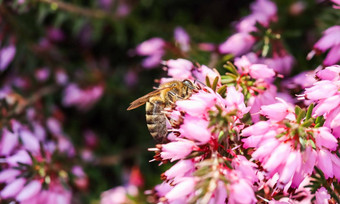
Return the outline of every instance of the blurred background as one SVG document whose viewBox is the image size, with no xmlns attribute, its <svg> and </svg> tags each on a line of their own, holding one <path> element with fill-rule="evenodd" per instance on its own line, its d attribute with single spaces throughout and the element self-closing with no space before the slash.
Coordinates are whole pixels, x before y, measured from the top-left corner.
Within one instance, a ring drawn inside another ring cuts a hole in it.
<svg viewBox="0 0 340 204">
<path fill-rule="evenodd" d="M 9 85 L 21 98 L 33 100 L 25 108 L 25 115 L 33 107 L 43 120 L 52 118 L 57 120 L 75 148 L 75 158 L 64 162 L 74 162 L 83 167 L 88 179 L 81 187 L 74 185 L 73 203 L 98 203 L 102 192 L 116 186 L 134 182 L 142 192 L 161 182 L 160 175 L 169 166 L 163 165 L 159 167 L 157 162 L 149 163 L 155 153 L 146 151 L 155 144 L 146 127 L 144 106 L 132 111 L 125 111 L 130 102 L 151 91 L 158 85 L 156 80 L 167 75 L 159 64 L 151 67 L 140 65 L 145 57 L 138 55 L 135 48 L 144 41 L 158 36 L 168 43 L 174 44 L 174 30 L 180 26 L 190 37 L 191 50 L 184 55 L 170 46 L 163 56 L 163 60 L 182 57 L 208 66 L 214 58 L 226 59 L 224 55 L 214 55 L 199 48 L 204 45 L 216 45 L 222 43 L 229 36 L 235 32 L 234 28 L 235 22 L 249 13 L 251 0 L 185 0 L 54 0 L 0 0 L 0 65 L 0 80 L 2 93 Z M 276 0 L 279 17 L 272 29 L 281 34 L 284 47 L 293 55 L 296 61 L 291 75 L 295 75 L 303 70 L 314 69 L 321 63 L 321 58 L 316 57 L 309 61 L 305 60 L 313 45 L 320 37 L 323 30 L 335 24 L 335 19 L 340 19 L 340 13 L 330 7 L 331 3 L 326 1 L 304 0 Z M 25 122 L 21 115 L 16 115 L 3 119 L 3 125 L 13 118 Z M 140 194 L 140 202 L 146 199 Z M 215 67 L 219 70 L 219 63 L 215 63 Z"/>
</svg>

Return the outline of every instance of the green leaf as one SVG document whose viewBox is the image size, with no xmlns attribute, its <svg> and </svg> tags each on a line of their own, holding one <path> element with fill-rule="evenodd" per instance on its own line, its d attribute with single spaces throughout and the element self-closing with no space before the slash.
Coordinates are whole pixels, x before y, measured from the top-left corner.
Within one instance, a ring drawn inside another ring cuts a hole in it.
<svg viewBox="0 0 340 204">
<path fill-rule="evenodd" d="M 226 73 L 226 75 L 221 76 L 221 83 L 224 84 L 228 84 L 236 81 L 237 76 L 233 74 L 229 73 Z"/>
<path fill-rule="evenodd" d="M 297 123 L 301 123 L 301 120 L 305 117 L 306 113 L 307 112 L 303 110 L 299 107 L 298 109 L 296 107 L 296 111 L 297 109 L 298 111 L 297 118 Z"/>
<path fill-rule="evenodd" d="M 235 66 L 229 61 L 228 61 L 226 65 L 222 66 L 232 73 L 236 75 L 240 75 L 239 74 Z"/>
<path fill-rule="evenodd" d="M 322 116 L 318 116 L 315 121 L 315 128 L 317 128 L 323 126 L 323 125 L 325 121 L 324 117 Z"/>
<path fill-rule="evenodd" d="M 218 83 L 219 77 L 215 77 L 214 81 L 213 82 L 212 87 L 213 91 L 217 92 L 216 91 L 217 83 Z"/>
<path fill-rule="evenodd" d="M 306 127 L 306 128 L 311 126 L 314 122 L 314 119 L 312 118 L 308 118 L 310 119 L 306 120 L 302 123 L 302 127 Z"/>
<path fill-rule="evenodd" d="M 224 85 L 218 89 L 217 92 L 219 94 L 224 98 L 226 93 L 226 89 L 227 87 L 228 86 Z"/>
<path fill-rule="evenodd" d="M 296 116 L 299 115 L 302 110 L 299 106 L 296 105 L 295 108 L 295 112 Z"/>
<path fill-rule="evenodd" d="M 205 80 L 206 78 L 206 85 L 211 88 L 211 84 L 210 80 L 208 76 L 206 76 Z"/>
<path fill-rule="evenodd" d="M 309 105 L 306 115 L 306 120 L 310 119 L 311 117 L 314 106 L 313 102 L 312 104 Z"/>
</svg>

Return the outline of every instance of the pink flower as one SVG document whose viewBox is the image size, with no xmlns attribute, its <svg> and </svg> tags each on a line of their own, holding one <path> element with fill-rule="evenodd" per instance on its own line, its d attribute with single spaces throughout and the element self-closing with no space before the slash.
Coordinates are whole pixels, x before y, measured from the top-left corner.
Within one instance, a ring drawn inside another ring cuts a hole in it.
<svg viewBox="0 0 340 204">
<path fill-rule="evenodd" d="M 40 146 L 39 141 L 33 133 L 27 130 L 22 130 L 20 133 L 20 137 L 23 143 L 24 147 L 28 150 L 32 152 L 38 153 L 40 150 Z"/>
<path fill-rule="evenodd" d="M 61 85 L 65 85 L 68 81 L 68 76 L 64 70 L 60 69 L 56 71 L 55 76 L 55 80 L 57 84 Z"/>
<path fill-rule="evenodd" d="M 12 152 L 16 145 L 18 145 L 19 141 L 18 139 L 18 135 L 17 133 L 13 133 L 8 130 L 6 129 L 8 128 L 4 128 L 2 131 L 2 136 L 0 145 L 1 145 L 0 151 L 0 155 L 8 155 Z"/>
<path fill-rule="evenodd" d="M 278 181 L 280 185 L 285 186 L 293 177 L 297 170 L 298 171 L 299 171 L 301 166 L 301 153 L 298 151 L 292 151 L 287 158 L 287 160 L 280 175 L 280 177 Z"/>
<path fill-rule="evenodd" d="M 285 75 L 289 75 L 292 68 L 294 64 L 294 57 L 286 53 L 280 55 L 276 54 L 273 58 L 263 58 L 259 59 L 258 63 L 266 64 L 267 65 L 272 68 L 277 73 Z M 283 52 L 282 50 L 281 52 Z"/>
<path fill-rule="evenodd" d="M 270 124 L 268 122 L 264 121 L 262 121 L 255 123 L 255 124 L 244 129 L 243 128 L 242 135 L 244 136 L 257 135 L 261 135 L 265 133 L 269 130 Z"/>
<path fill-rule="evenodd" d="M 70 106 L 77 106 L 79 109 L 84 110 L 88 109 L 91 107 L 100 99 L 104 92 L 104 88 L 102 85 L 98 85 L 85 88 L 86 89 L 81 89 L 77 84 L 73 84 L 73 83 L 68 85 L 64 91 L 63 102 L 62 100 L 63 105 L 67 107 Z"/>
<path fill-rule="evenodd" d="M 21 174 L 21 172 L 19 170 L 15 169 L 5 169 L 0 172 L 0 183 L 9 183 L 16 179 L 17 176 Z"/>
<path fill-rule="evenodd" d="M 256 31 L 256 27 L 255 26 L 256 22 L 260 23 L 261 25 L 266 27 L 269 25 L 270 21 L 274 21 L 276 18 L 277 9 L 276 5 L 272 2 L 268 0 L 257 0 L 257 1 L 251 4 L 251 9 L 252 13 L 248 16 L 245 17 L 236 25 L 238 32 L 249 32 Z"/>
<path fill-rule="evenodd" d="M 164 54 L 164 47 L 166 43 L 163 39 L 159 38 L 152 38 L 146 41 L 145 41 L 137 46 L 136 50 L 136 54 L 143 56 L 147 56 L 148 57 L 144 59 L 142 63 L 142 66 L 146 68 L 152 68 L 160 64 L 162 57 Z"/>
<path fill-rule="evenodd" d="M 22 178 L 18 178 L 20 179 L 17 179 L 5 186 L 5 187 L 0 193 L 1 197 L 5 199 L 13 197 L 17 195 L 22 189 L 23 188 L 26 181 L 26 179 Z"/>
<path fill-rule="evenodd" d="M 180 182 L 175 185 L 167 194 L 166 192 L 165 198 L 167 198 L 169 202 L 179 199 L 185 199 L 191 194 L 194 192 L 195 185 L 196 183 L 196 179 L 193 177 L 183 177 Z"/>
<path fill-rule="evenodd" d="M 254 203 L 258 200 L 256 200 L 254 192 L 251 186 L 245 179 L 239 178 L 234 180 L 233 180 L 231 184 L 228 188 L 228 200 L 230 204 L 249 204 Z"/>
<path fill-rule="evenodd" d="M 166 65 L 168 68 L 168 75 L 172 77 L 173 78 L 180 80 L 189 79 L 193 79 L 191 72 L 192 68 L 193 69 L 193 63 L 185 59 L 177 59 L 175 60 L 170 60 L 166 61 Z"/>
<path fill-rule="evenodd" d="M 239 112 L 238 117 L 240 117 L 240 118 L 249 111 L 250 108 L 246 108 L 245 104 L 244 103 L 244 95 L 240 92 L 236 91 L 235 87 L 233 86 L 229 86 L 227 89 L 226 103 L 227 107 L 226 112 L 236 110 Z"/>
<path fill-rule="evenodd" d="M 256 169 L 255 171 L 256 165 L 256 164 L 251 162 L 241 155 L 236 155 L 238 156 L 233 159 L 232 164 L 233 168 L 237 171 L 242 175 L 242 177 L 246 179 L 252 183 L 256 182 L 258 179 L 256 175 Z"/>
<path fill-rule="evenodd" d="M 137 54 L 140 55 L 146 56 L 149 55 L 153 55 L 163 51 L 163 47 L 165 46 L 165 42 L 163 39 L 159 38 L 152 38 L 150 39 L 145 41 L 138 45 L 136 49 Z"/>
<path fill-rule="evenodd" d="M 324 52 L 329 49 L 330 49 L 329 53 L 328 53 L 326 58 L 323 63 L 327 66 L 334 64 L 340 60 L 340 40 L 338 37 L 340 34 L 340 26 L 334 26 L 329 28 L 323 32 L 323 36 L 319 41 L 318 40 L 314 46 L 315 51 L 316 50 L 321 50 L 319 51 Z"/>
<path fill-rule="evenodd" d="M 340 9 L 340 1 L 338 0 L 330 0 L 334 3 L 338 5 L 333 5 L 333 8 L 336 9 Z"/>
<path fill-rule="evenodd" d="M 339 181 L 340 177 L 340 158 L 335 154 L 331 154 L 330 156 L 332 161 L 333 171 L 335 178 L 337 178 Z"/>
<path fill-rule="evenodd" d="M 50 70 L 49 69 L 45 67 L 46 68 L 43 68 L 36 70 L 35 75 L 36 79 L 40 82 L 44 82 L 45 81 L 49 78 L 50 74 Z"/>
<path fill-rule="evenodd" d="M 297 88 L 304 89 L 310 87 L 316 82 L 317 82 L 314 76 L 316 72 L 312 71 L 305 71 L 303 72 L 302 72 L 293 77 L 283 81 L 283 86 L 288 88 L 289 89 L 293 89 Z"/>
<path fill-rule="evenodd" d="M 11 166 L 17 166 L 18 162 L 26 164 L 32 164 L 32 161 L 29 155 L 26 150 L 19 150 L 19 151 L 15 153 L 16 154 L 10 156 L 6 158 L 6 162 Z"/>
<path fill-rule="evenodd" d="M 332 96 L 338 92 L 338 88 L 333 82 L 326 80 L 322 80 L 324 81 L 321 81 L 314 83 L 313 87 L 309 88 L 306 88 L 305 95 L 306 98 L 312 100 L 317 100 L 331 97 Z"/>
<path fill-rule="evenodd" d="M 209 78 L 210 82 L 213 82 L 217 76 L 220 79 L 220 76 L 217 70 L 215 69 L 210 68 L 204 65 L 203 65 L 198 68 L 193 70 L 192 73 L 196 80 L 200 82 L 205 82 L 207 76 Z M 220 80 L 219 81 L 218 85 L 219 83 L 220 85 Z"/>
<path fill-rule="evenodd" d="M 216 94 L 204 92 L 205 91 L 200 91 L 197 93 L 192 95 L 189 100 L 185 100 L 179 101 L 176 102 L 177 108 L 179 111 L 183 111 L 192 116 L 199 117 L 203 117 L 207 115 L 207 111 L 216 105 L 222 105 L 222 101 L 219 101 L 220 99 Z"/>
<path fill-rule="evenodd" d="M 263 164 L 264 169 L 271 173 L 275 171 L 274 170 L 282 164 L 285 164 L 287 159 L 287 152 L 289 152 L 291 151 L 291 147 L 287 144 L 283 143 L 284 144 L 280 144 L 269 156 L 268 160 L 264 161 L 264 166 Z"/>
<path fill-rule="evenodd" d="M 187 32 L 181 27 L 176 27 L 174 31 L 174 35 L 175 41 L 179 44 L 181 49 L 185 52 L 189 51 L 190 47 L 190 38 Z"/>
<path fill-rule="evenodd" d="M 325 114 L 329 114 L 332 110 L 339 106 L 340 102 L 340 94 L 338 95 L 330 96 L 330 97 L 320 100 L 318 104 L 316 105 L 314 109 L 314 113 L 316 116 L 320 116 Z"/>
<path fill-rule="evenodd" d="M 316 204 L 327 204 L 330 202 L 328 202 L 331 198 L 327 191 L 324 187 L 322 187 L 318 189 L 315 194 L 316 198 Z"/>
<path fill-rule="evenodd" d="M 163 56 L 163 52 L 155 54 L 154 54 L 147 57 L 142 61 L 142 66 L 146 68 L 153 68 L 159 65 L 161 62 Z"/>
<path fill-rule="evenodd" d="M 112 189 L 105 191 L 101 194 L 101 197 L 100 204 L 118 204 L 127 203 L 128 201 L 127 192 L 125 188 L 121 186 L 119 186 Z"/>
<path fill-rule="evenodd" d="M 9 46 L 1 48 L 0 49 L 0 71 L 4 71 L 8 66 L 14 58 L 16 51 L 16 49 L 14 45 L 9 45 Z"/>
<path fill-rule="evenodd" d="M 160 153 L 162 158 L 165 159 L 170 159 L 171 162 L 179 159 L 183 159 L 191 153 L 195 147 L 197 147 L 194 142 L 187 140 L 180 140 L 178 141 L 172 142 L 165 144 L 162 145 L 162 152 Z"/>
<path fill-rule="evenodd" d="M 284 103 L 273 103 L 275 104 L 261 106 L 261 110 L 260 113 L 270 119 L 276 121 L 280 121 L 284 119 L 290 112 L 288 105 Z"/>
<path fill-rule="evenodd" d="M 42 187 L 42 186 L 41 182 L 37 181 L 38 180 L 34 180 L 32 181 L 26 185 L 25 186 L 16 197 L 16 200 L 21 202 L 25 200 L 27 200 L 33 197 L 39 193 Z"/>
<path fill-rule="evenodd" d="M 177 183 L 177 180 L 180 179 L 185 176 L 189 176 L 188 174 L 192 173 L 195 169 L 195 163 L 191 160 L 180 160 L 163 174 L 166 176 L 167 180 L 175 179 L 175 183 Z"/>
<path fill-rule="evenodd" d="M 187 117 L 186 115 L 184 122 L 181 126 L 179 132 L 180 130 L 181 135 L 185 137 L 194 141 L 198 141 L 200 144 L 204 144 L 208 142 L 211 138 L 211 133 L 208 129 L 208 126 L 209 122 L 200 118 L 194 117 L 188 115 Z"/>
<path fill-rule="evenodd" d="M 250 72 L 249 73 L 252 78 L 257 79 L 262 79 L 271 78 L 275 76 L 275 72 L 270 68 L 266 65 L 262 64 L 252 64 L 249 68 Z"/>
<path fill-rule="evenodd" d="M 334 66 L 325 67 L 327 68 L 317 71 L 316 76 L 322 80 L 325 80 L 336 81 L 340 79 L 340 65 L 332 65 Z"/>
<path fill-rule="evenodd" d="M 331 157 L 331 153 L 328 150 L 322 149 L 318 152 L 317 163 L 317 167 L 321 169 L 324 174 L 326 178 L 330 178 L 333 177 L 333 169 Z"/>
<path fill-rule="evenodd" d="M 247 33 L 236 33 L 228 38 L 224 43 L 220 44 L 219 49 L 220 53 L 224 54 L 229 53 L 233 54 L 235 56 L 239 56 L 249 51 L 251 51 L 250 50 L 255 42 L 255 38 L 249 34 Z"/>
<path fill-rule="evenodd" d="M 332 135 L 329 128 L 325 127 L 321 127 L 315 130 L 316 144 L 319 148 L 325 147 L 329 149 L 330 150 L 334 151 L 338 145 L 337 143 L 337 139 Z"/>
<path fill-rule="evenodd" d="M 163 183 L 156 185 L 155 188 L 156 194 L 160 197 L 164 197 L 173 187 L 174 186 L 169 186 L 171 185 L 167 182 L 163 182 Z"/>
</svg>

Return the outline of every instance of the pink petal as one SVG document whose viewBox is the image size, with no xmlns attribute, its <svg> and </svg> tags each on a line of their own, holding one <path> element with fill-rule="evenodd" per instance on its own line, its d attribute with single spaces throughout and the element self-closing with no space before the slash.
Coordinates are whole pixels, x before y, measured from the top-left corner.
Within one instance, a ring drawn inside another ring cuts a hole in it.
<svg viewBox="0 0 340 204">
<path fill-rule="evenodd" d="M 337 139 L 331 134 L 329 129 L 326 127 L 321 127 L 316 130 L 316 145 L 320 148 L 325 147 L 331 150 L 335 150 L 338 145 L 337 143 Z"/>
<path fill-rule="evenodd" d="M 8 46 L 1 49 L 0 50 L 0 71 L 4 71 L 6 69 L 13 59 L 15 55 L 16 51 L 16 50 L 15 46 L 11 45 Z"/>
<path fill-rule="evenodd" d="M 187 140 L 179 140 L 181 141 L 172 142 L 165 144 L 162 145 L 162 152 L 160 153 L 162 158 L 165 159 L 171 159 L 171 161 L 176 161 L 174 160 L 182 159 L 189 155 L 192 151 L 194 147 L 196 147 L 195 143 L 191 141 Z"/>
<path fill-rule="evenodd" d="M 3 130 L 1 142 L 0 155 L 7 155 L 11 153 L 15 147 L 19 143 L 18 136 L 18 135 L 9 131 L 5 128 Z"/>
<path fill-rule="evenodd" d="M 19 201 L 23 201 L 29 199 L 33 197 L 40 192 L 42 185 L 39 181 L 35 180 L 32 181 L 22 189 L 20 193 L 16 196 L 16 199 Z"/>
<path fill-rule="evenodd" d="M 19 174 L 20 174 L 22 173 L 18 170 L 14 169 L 5 169 L 0 172 L 0 183 L 6 183 L 10 182 L 16 178 Z"/>
<path fill-rule="evenodd" d="M 327 191 L 324 187 L 321 187 L 320 190 L 319 188 L 315 194 L 316 200 L 316 204 L 326 204 L 330 203 L 327 201 L 331 198 Z"/>
<path fill-rule="evenodd" d="M 329 66 L 335 64 L 339 61 L 340 61 L 340 45 L 339 45 L 332 47 L 328 53 L 325 60 L 324 59 L 323 63 L 325 66 Z M 339 32 L 338 36 L 340 34 Z"/>
<path fill-rule="evenodd" d="M 164 173 L 164 174 L 167 178 L 168 179 L 181 178 L 184 176 L 189 172 L 193 171 L 195 169 L 194 162 L 191 160 L 181 160 L 179 161 Z"/>
<path fill-rule="evenodd" d="M 285 162 L 287 158 L 287 153 L 290 152 L 290 146 L 287 144 L 280 144 L 273 152 L 270 156 L 270 157 L 265 163 L 263 167 L 270 173 L 277 168 L 280 164 Z"/>
<path fill-rule="evenodd" d="M 5 187 L 0 193 L 1 197 L 5 199 L 12 197 L 13 197 L 20 192 L 24 185 L 26 181 L 27 180 L 23 178 L 19 178 L 5 186 Z"/>
<path fill-rule="evenodd" d="M 231 53 L 235 55 L 235 56 L 239 56 L 249 51 L 254 43 L 255 43 L 255 38 L 249 34 L 247 33 L 236 33 L 228 38 L 226 41 L 219 46 L 219 51 L 224 54 L 229 53 Z"/>
<path fill-rule="evenodd" d="M 333 177 L 333 168 L 331 159 L 330 154 L 327 150 L 321 149 L 318 153 L 318 160 L 317 167 L 321 169 L 323 172 L 326 178 L 330 178 Z"/>
<path fill-rule="evenodd" d="M 172 201 L 178 199 L 185 198 L 190 194 L 194 192 L 195 183 L 195 178 L 191 177 L 185 177 L 187 178 L 183 178 L 183 180 L 179 183 L 169 192 L 164 196 L 169 200 L 167 201 Z"/>
<path fill-rule="evenodd" d="M 243 128 L 242 135 L 244 136 L 257 135 L 261 135 L 268 131 L 270 127 L 270 124 L 268 122 L 264 121 L 262 121 L 255 123 L 255 124 L 244 129 Z"/>
<path fill-rule="evenodd" d="M 20 132 L 20 137 L 26 149 L 32 152 L 34 152 L 38 153 L 40 150 L 40 146 L 39 141 L 32 133 L 27 130 L 24 130 Z"/>
<path fill-rule="evenodd" d="M 152 38 L 143 42 L 137 46 L 136 51 L 138 55 L 152 55 L 156 53 L 154 52 L 158 52 L 163 49 L 164 44 L 165 46 L 165 42 L 163 39 L 159 38 Z"/>
<path fill-rule="evenodd" d="M 270 68 L 267 65 L 263 64 L 254 64 L 249 67 L 250 73 L 249 73 L 252 78 L 257 79 L 262 79 L 271 78 L 275 76 L 275 72 Z"/>
<path fill-rule="evenodd" d="M 259 112 L 263 115 L 264 115 L 270 119 L 276 121 L 280 121 L 284 119 L 288 114 L 289 113 L 287 105 L 282 103 L 276 103 L 274 104 L 261 106 L 261 111 Z"/>
<path fill-rule="evenodd" d="M 301 156 L 300 152 L 292 151 L 289 155 L 288 157 L 285 165 L 279 179 L 280 184 L 285 185 L 289 182 L 295 173 L 295 172 L 299 170 L 301 165 Z"/>
<path fill-rule="evenodd" d="M 331 111 L 335 108 L 339 106 L 340 102 L 340 95 L 336 95 L 329 97 L 325 99 L 324 99 L 317 104 L 314 109 L 314 113 L 316 116 L 320 116 L 330 112 Z"/>
</svg>

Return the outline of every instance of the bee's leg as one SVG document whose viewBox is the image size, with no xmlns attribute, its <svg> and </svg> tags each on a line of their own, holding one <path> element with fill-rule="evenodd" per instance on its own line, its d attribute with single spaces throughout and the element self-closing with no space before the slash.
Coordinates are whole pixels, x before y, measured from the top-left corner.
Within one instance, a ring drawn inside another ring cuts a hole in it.
<svg viewBox="0 0 340 204">
<path fill-rule="evenodd" d="M 168 94 L 168 97 L 171 104 L 174 104 L 177 100 L 182 99 L 184 99 L 177 94 L 171 91 L 170 91 L 166 94 Z"/>
</svg>

